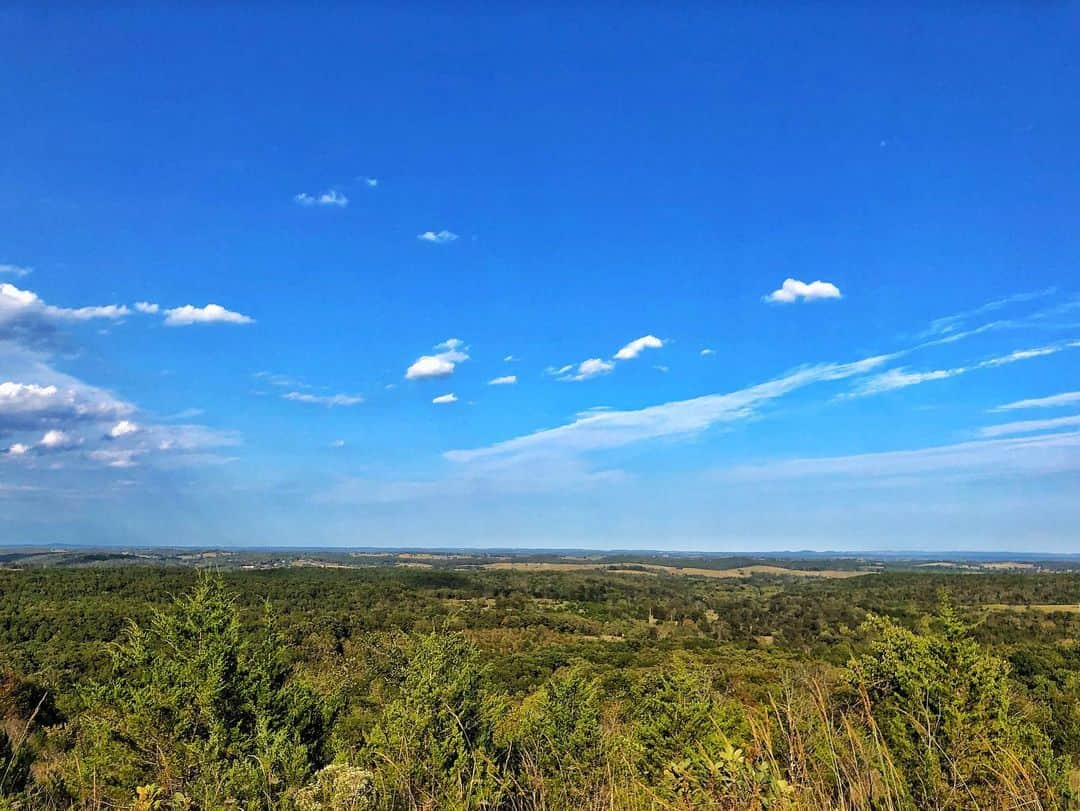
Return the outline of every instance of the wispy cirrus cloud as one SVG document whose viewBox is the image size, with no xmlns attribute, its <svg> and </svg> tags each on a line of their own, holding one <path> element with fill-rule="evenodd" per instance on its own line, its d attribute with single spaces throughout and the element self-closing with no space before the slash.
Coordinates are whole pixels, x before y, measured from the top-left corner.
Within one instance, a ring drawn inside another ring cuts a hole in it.
<svg viewBox="0 0 1080 811">
<path fill-rule="evenodd" d="M 828 363 L 805 367 L 757 385 L 724 394 L 709 395 L 628 411 L 612 410 L 583 412 L 573 421 L 558 427 L 542 430 L 479 448 L 447 451 L 444 455 L 449 461 L 460 463 L 519 460 L 552 455 L 576 455 L 661 438 L 696 434 L 718 424 L 735 422 L 753 417 L 768 403 L 793 391 L 818 382 L 840 380 L 869 372 L 886 362 L 892 355 L 882 355 L 847 363 Z"/>
<path fill-rule="evenodd" d="M 1003 366 L 1031 359 L 1055 354 L 1064 350 L 1080 346 L 1080 341 L 1068 341 L 1050 345 L 1018 350 L 1002 355 L 989 358 L 969 365 L 923 371 L 910 371 L 903 367 L 894 368 L 860 381 L 847 393 L 840 397 L 863 397 L 901 389 L 927 382 L 952 378 L 974 371 Z"/>
<path fill-rule="evenodd" d="M 457 395 L 453 393 L 443 394 L 432 399 L 432 404 L 450 404 L 458 401 Z"/>
<path fill-rule="evenodd" d="M 839 289 L 834 283 L 818 280 L 808 283 L 792 278 L 787 278 L 778 289 L 764 296 L 763 300 L 769 303 L 789 304 L 799 301 L 809 302 L 822 300 L 843 298 Z"/>
<path fill-rule="evenodd" d="M 518 381 L 517 375 L 506 375 L 493 378 L 489 381 L 488 385 L 496 386 L 515 385 Z"/>
<path fill-rule="evenodd" d="M 342 393 L 323 395 L 297 391 L 290 391 L 282 394 L 282 399 L 309 404 L 321 405 L 329 407 L 348 406 L 358 405 L 364 402 L 363 396 L 355 394 L 346 394 Z"/>
<path fill-rule="evenodd" d="M 979 431 L 980 436 L 987 437 L 1005 436 L 1019 434 L 1040 432 L 1080 426 L 1080 415 L 1070 415 L 1054 418 L 1018 421 L 982 427 Z"/>
<path fill-rule="evenodd" d="M 1056 288 L 1050 287 L 1041 290 L 1017 293 L 987 302 L 977 307 L 935 319 L 920 336 L 927 337 L 952 334 L 961 331 L 966 331 L 965 324 L 973 319 L 1008 307 L 1014 304 L 1035 300 L 1053 295 L 1057 292 Z M 1005 322 L 991 322 L 993 326 Z M 991 325 L 982 325 L 984 329 Z"/>
<path fill-rule="evenodd" d="M 1023 409 L 1042 408 L 1051 408 L 1072 405 L 1080 402 L 1080 391 L 1074 391 L 1038 398 L 1033 398 L 1016 401 L 998 406 L 990 410 L 997 412 Z"/>
<path fill-rule="evenodd" d="M 31 268 L 13 264 L 6 264 L 0 263 L 0 275 L 8 275 L 16 277 L 23 277 L 30 274 L 32 270 Z"/>
<path fill-rule="evenodd" d="M 842 477 L 853 481 L 933 474 L 944 474 L 992 478 L 1037 474 L 1053 474 L 1080 470 L 1080 431 L 1028 437 L 979 440 L 924 448 L 827 457 L 801 457 L 756 464 L 737 465 L 718 472 L 720 479 L 740 481 L 758 481 L 820 477 Z"/>
</svg>

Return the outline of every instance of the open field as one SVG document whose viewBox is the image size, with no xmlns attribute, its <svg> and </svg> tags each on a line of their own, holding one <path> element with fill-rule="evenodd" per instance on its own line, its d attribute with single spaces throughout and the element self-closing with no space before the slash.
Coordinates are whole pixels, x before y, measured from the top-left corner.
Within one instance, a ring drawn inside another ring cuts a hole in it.
<svg viewBox="0 0 1080 811">
<path fill-rule="evenodd" d="M 1047 613 L 1080 613 L 1080 604 L 989 604 L 984 607 L 992 610 L 1009 611 L 1024 613 L 1026 612 Z"/>
<path fill-rule="evenodd" d="M 724 579 L 748 578 L 757 575 L 768 575 L 782 577 L 828 578 L 850 578 L 873 573 L 866 571 L 797 569 L 763 564 L 727 569 L 718 569 L 698 567 L 683 567 L 655 564 L 631 564 L 577 563 L 510 561 L 483 564 L 483 568 L 491 570 L 540 571 L 591 571 L 621 574 L 641 574 L 656 573 Z"/>
</svg>

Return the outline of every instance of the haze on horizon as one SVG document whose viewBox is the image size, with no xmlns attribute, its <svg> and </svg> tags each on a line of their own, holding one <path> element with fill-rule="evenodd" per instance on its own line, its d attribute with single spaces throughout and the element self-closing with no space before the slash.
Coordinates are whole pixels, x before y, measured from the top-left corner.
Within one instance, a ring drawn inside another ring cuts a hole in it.
<svg viewBox="0 0 1080 811">
<path fill-rule="evenodd" d="M 736 9 L 347 8 L 64 8 L 12 4 L 0 9 L 3 130 L 0 157 L 0 543 L 701 550 L 950 550 L 1072 552 L 1080 550 L 1080 197 L 1079 7 L 1007 4 L 978 9 L 774 4 Z"/>
</svg>

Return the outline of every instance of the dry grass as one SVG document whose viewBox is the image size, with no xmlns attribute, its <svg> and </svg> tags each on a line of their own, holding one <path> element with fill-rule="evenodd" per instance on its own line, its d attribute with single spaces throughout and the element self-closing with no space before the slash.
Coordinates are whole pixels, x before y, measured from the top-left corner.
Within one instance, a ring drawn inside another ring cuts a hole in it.
<svg viewBox="0 0 1080 811">
<path fill-rule="evenodd" d="M 1023 613 L 1027 612 L 1048 613 L 1080 613 L 1080 604 L 988 604 L 983 607 L 991 610 L 1016 612 Z"/>
<path fill-rule="evenodd" d="M 837 579 L 863 576 L 874 572 L 850 570 L 805 570 L 762 564 L 726 569 L 715 569 L 699 567 L 680 567 L 655 564 L 560 563 L 550 562 L 523 562 L 505 561 L 486 564 L 481 568 L 496 570 L 543 571 L 595 571 L 619 574 L 635 574 L 656 573 L 724 579 L 743 579 L 758 575 L 788 576 L 792 577 Z"/>
</svg>

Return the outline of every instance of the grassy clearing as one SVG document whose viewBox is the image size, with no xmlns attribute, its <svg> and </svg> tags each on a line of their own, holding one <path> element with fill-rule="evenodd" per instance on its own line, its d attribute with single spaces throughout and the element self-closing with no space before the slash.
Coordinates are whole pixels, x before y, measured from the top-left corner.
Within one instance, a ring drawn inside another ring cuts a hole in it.
<svg viewBox="0 0 1080 811">
<path fill-rule="evenodd" d="M 835 579 L 862 576 L 874 572 L 846 570 L 803 570 L 763 564 L 727 569 L 715 569 L 699 567 L 680 567 L 656 564 L 557 563 L 549 562 L 519 562 L 506 561 L 486 564 L 482 568 L 496 570 L 545 571 L 603 571 L 621 574 L 663 573 L 667 574 L 725 579 L 749 578 L 756 574 L 782 576 Z"/>
</svg>

